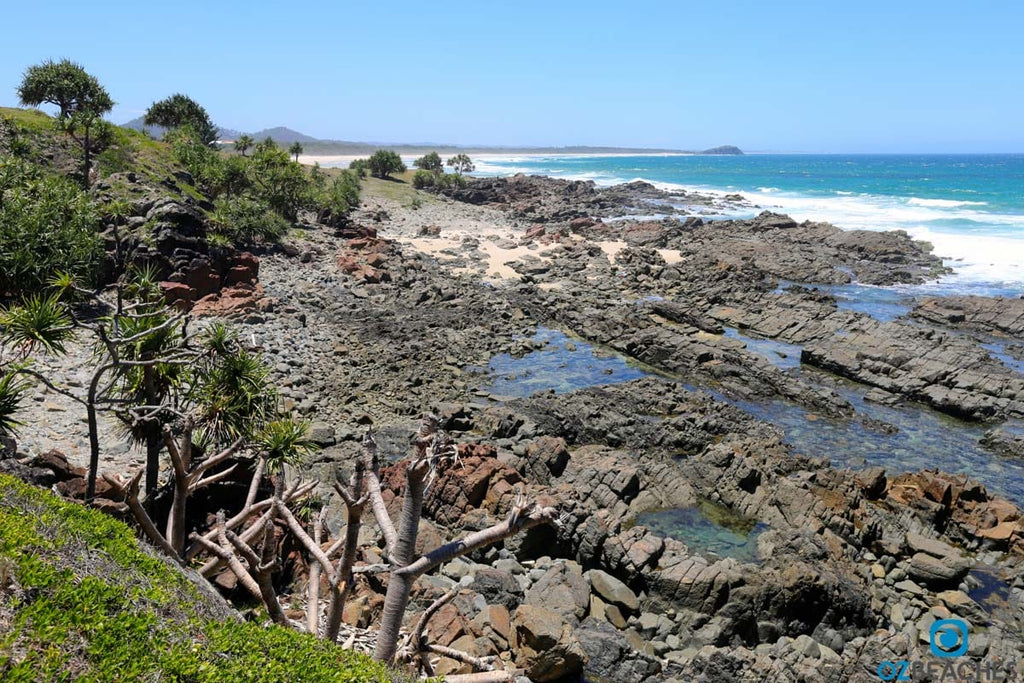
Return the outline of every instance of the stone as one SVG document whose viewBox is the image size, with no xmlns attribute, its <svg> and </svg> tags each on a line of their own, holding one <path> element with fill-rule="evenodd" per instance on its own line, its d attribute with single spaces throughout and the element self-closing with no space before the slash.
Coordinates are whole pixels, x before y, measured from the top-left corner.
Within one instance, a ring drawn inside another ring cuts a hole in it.
<svg viewBox="0 0 1024 683">
<path fill-rule="evenodd" d="M 489 604 L 500 604 L 510 610 L 514 609 L 522 599 L 523 594 L 520 586 L 511 573 L 503 571 L 490 567 L 485 566 L 478 568 L 470 585 L 472 589 L 482 595 Z"/>
<path fill-rule="evenodd" d="M 336 441 L 335 431 L 333 427 L 323 422 L 314 422 L 310 428 L 309 437 L 312 442 L 321 447 L 326 447 L 334 445 Z"/>
<path fill-rule="evenodd" d="M 526 592 L 525 603 L 539 605 L 567 614 L 572 614 L 578 619 L 583 619 L 590 603 L 590 592 L 579 565 L 575 562 L 568 561 L 555 564 Z"/>
<path fill-rule="evenodd" d="M 936 539 L 926 537 L 916 533 L 910 532 L 906 534 L 906 541 L 908 546 L 912 551 L 925 553 L 937 558 L 942 558 L 959 555 L 953 547 L 948 544 Z"/>
<path fill-rule="evenodd" d="M 908 573 L 911 578 L 930 586 L 956 585 L 968 572 L 970 568 L 970 562 L 957 557 L 948 557 L 941 559 L 923 552 L 919 552 L 912 556 L 908 569 Z"/>
<path fill-rule="evenodd" d="M 633 591 L 620 580 L 600 569 L 595 569 L 588 572 L 588 577 L 595 592 L 608 602 L 635 612 L 639 609 L 640 605 L 639 599 Z"/>
<path fill-rule="evenodd" d="M 804 634 L 797 637 L 793 643 L 793 648 L 803 656 L 813 658 L 818 658 L 820 654 L 820 648 L 818 643 L 810 636 Z"/>
<path fill-rule="evenodd" d="M 524 669 L 530 679 L 541 683 L 579 674 L 583 668 L 585 654 L 569 623 L 560 613 L 535 605 L 525 604 L 515 611 L 512 624 L 514 629 L 517 648 L 515 654 L 516 665 Z"/>
<path fill-rule="evenodd" d="M 628 623 L 626 618 L 620 609 L 618 605 L 606 605 L 604 612 L 605 619 L 617 629 L 622 630 L 626 628 Z"/>
<path fill-rule="evenodd" d="M 918 584 L 913 581 L 904 579 L 906 580 L 899 581 L 894 584 L 894 588 L 898 590 L 908 592 L 914 595 L 924 595 L 925 591 Z"/>
</svg>

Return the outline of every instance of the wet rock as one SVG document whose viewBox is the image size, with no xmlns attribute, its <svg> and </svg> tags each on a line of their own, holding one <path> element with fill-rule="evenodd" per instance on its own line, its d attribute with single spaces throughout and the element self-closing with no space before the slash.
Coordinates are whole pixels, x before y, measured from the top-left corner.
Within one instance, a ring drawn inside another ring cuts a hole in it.
<svg viewBox="0 0 1024 683">
<path fill-rule="evenodd" d="M 979 296 L 956 296 L 954 297 L 930 298 L 921 300 L 911 313 L 914 317 L 939 325 L 960 328 L 967 328 L 1019 337 L 1024 334 L 1024 298 L 985 297 Z"/>
</svg>

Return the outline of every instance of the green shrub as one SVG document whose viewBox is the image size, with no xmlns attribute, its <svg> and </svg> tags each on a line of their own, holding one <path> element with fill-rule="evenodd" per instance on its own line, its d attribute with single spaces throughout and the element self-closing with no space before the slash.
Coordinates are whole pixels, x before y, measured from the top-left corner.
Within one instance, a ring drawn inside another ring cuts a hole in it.
<svg viewBox="0 0 1024 683">
<path fill-rule="evenodd" d="M 224 182 L 225 173 L 223 160 L 215 151 L 205 144 L 197 133 L 187 125 L 167 131 L 163 140 L 169 143 L 177 159 L 193 178 L 197 186 L 212 197 L 216 197 L 220 192 Z"/>
<path fill-rule="evenodd" d="M 312 183 L 301 165 L 290 160 L 288 154 L 277 146 L 272 139 L 268 138 L 256 145 L 250 158 L 249 177 L 255 194 L 288 221 L 295 221 L 299 210 L 308 207 L 312 204 Z"/>
<path fill-rule="evenodd" d="M 419 169 L 436 173 L 439 173 L 443 172 L 443 163 L 440 157 L 436 151 L 433 151 L 419 158 L 414 161 L 414 166 Z"/>
<path fill-rule="evenodd" d="M 462 188 L 467 185 L 467 181 L 465 177 L 459 174 L 451 173 L 449 174 L 441 174 L 436 177 L 435 185 L 438 190 L 457 188 Z"/>
<path fill-rule="evenodd" d="M 434 187 L 437 181 L 438 174 L 432 171 L 424 170 L 422 169 L 415 172 L 412 179 L 413 186 L 417 189 L 425 189 Z"/>
<path fill-rule="evenodd" d="M 349 170 L 353 171 L 359 179 L 364 179 L 367 177 L 368 163 L 368 159 L 355 159 L 349 163 Z"/>
<path fill-rule="evenodd" d="M 322 221 L 331 224 L 336 224 L 345 220 L 352 211 L 358 207 L 360 199 L 360 185 L 356 174 L 350 171 L 342 171 L 329 185 L 318 199 L 320 217 Z"/>
<path fill-rule="evenodd" d="M 395 151 L 381 149 L 376 151 L 368 160 L 367 165 L 370 172 L 373 176 L 380 178 L 387 178 L 396 173 L 403 173 L 407 170 L 399 155 Z"/>
<path fill-rule="evenodd" d="M 0 157 L 0 300 L 41 289 L 59 272 L 69 273 L 84 284 L 92 283 L 104 252 L 97 231 L 99 223 L 97 213 L 88 196 L 73 183 L 63 178 L 43 174 L 23 162 L 7 157 Z"/>
<path fill-rule="evenodd" d="M 250 245 L 259 242 L 276 242 L 288 229 L 289 223 L 267 205 L 249 197 L 236 197 L 219 203 L 211 218 L 214 228 L 214 234 L 222 236 L 235 246 Z"/>
</svg>

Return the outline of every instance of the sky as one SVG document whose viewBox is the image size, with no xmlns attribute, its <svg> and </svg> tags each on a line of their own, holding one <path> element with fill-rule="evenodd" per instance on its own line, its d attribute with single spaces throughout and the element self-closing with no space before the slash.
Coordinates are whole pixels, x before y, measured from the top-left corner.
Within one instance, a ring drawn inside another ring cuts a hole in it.
<svg viewBox="0 0 1024 683">
<path fill-rule="evenodd" d="M 120 124 L 142 114 L 153 101 L 181 91 L 203 104 L 218 125 L 249 132 L 281 124 L 319 138 L 359 141 L 534 146 L 599 145 L 696 149 L 731 143 L 749 151 L 849 152 L 1024 152 L 1024 2 L 910 0 L 733 2 L 554 0 L 405 2 L 285 2 L 238 1 L 157 3 L 49 0 L 13 3 L 4 9 L 0 43 L 0 106 L 17 104 L 16 88 L 26 67 L 48 58 L 71 58 L 99 78 L 117 103 L 109 119 Z"/>
</svg>

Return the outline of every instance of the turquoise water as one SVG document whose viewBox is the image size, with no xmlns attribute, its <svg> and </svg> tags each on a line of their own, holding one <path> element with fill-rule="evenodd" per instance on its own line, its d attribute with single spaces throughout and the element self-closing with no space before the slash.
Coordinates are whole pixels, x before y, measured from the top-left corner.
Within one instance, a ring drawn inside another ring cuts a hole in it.
<svg viewBox="0 0 1024 683">
<path fill-rule="evenodd" d="M 904 229 L 917 238 L 928 240 L 957 272 L 932 289 L 940 293 L 959 291 L 1012 294 L 1024 292 L 1024 155 L 804 155 L 759 154 L 739 156 L 515 157 L 482 160 L 477 166 L 481 174 L 500 175 L 521 172 L 593 180 L 601 185 L 642 179 L 673 188 L 720 192 L 740 192 L 760 208 L 738 211 L 736 216 L 751 215 L 765 208 L 783 211 L 799 219 L 830 221 L 841 227 L 877 230 Z"/>
<path fill-rule="evenodd" d="M 642 513 L 635 520 L 636 525 L 644 526 L 656 534 L 682 541 L 693 553 L 709 556 L 713 559 L 731 557 L 743 562 L 757 562 L 757 540 L 759 535 L 769 529 L 768 525 L 738 516 L 728 509 L 708 501 L 701 501 L 697 506 L 689 508 L 667 509 Z"/>
</svg>

